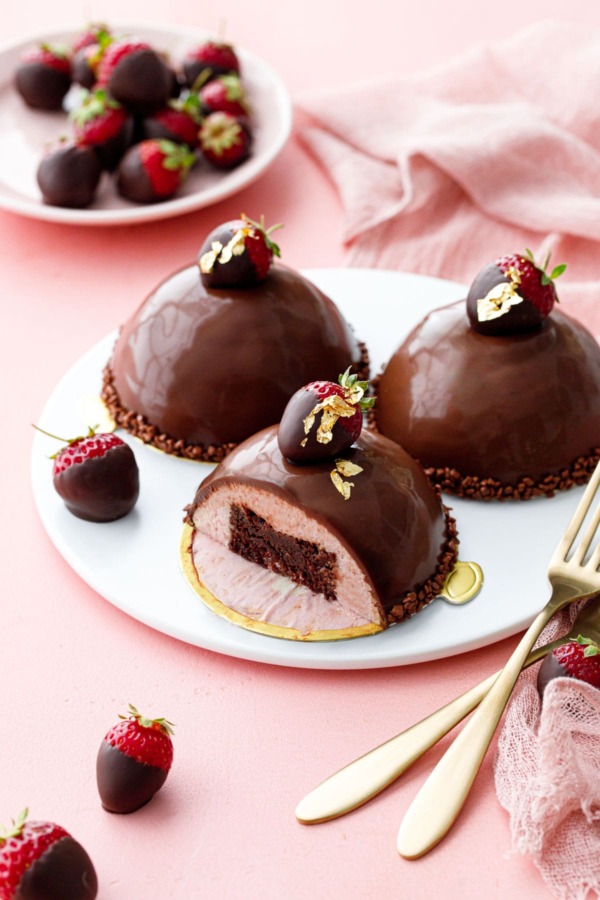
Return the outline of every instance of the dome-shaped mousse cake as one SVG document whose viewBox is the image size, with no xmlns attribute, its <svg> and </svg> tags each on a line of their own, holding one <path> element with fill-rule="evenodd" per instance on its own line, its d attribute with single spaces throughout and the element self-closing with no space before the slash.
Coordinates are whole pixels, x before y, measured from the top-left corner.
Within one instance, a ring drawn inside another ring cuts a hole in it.
<svg viewBox="0 0 600 900">
<path fill-rule="evenodd" d="M 201 485 L 188 509 L 181 545 L 182 566 L 188 582 L 213 611 L 236 624 L 264 634 L 298 640 L 332 640 L 372 634 L 415 614 L 438 594 L 455 563 L 458 544 L 455 525 L 419 464 L 395 443 L 377 434 L 362 431 L 355 440 L 328 459 L 290 461 L 283 453 L 297 437 L 294 425 L 284 416 L 281 426 L 270 426 L 239 445 Z M 335 429 L 346 427 L 339 394 L 331 403 L 323 403 L 323 393 L 316 392 L 318 405 L 304 418 L 306 435 L 318 433 L 317 440 L 339 447 Z M 341 401 L 358 405 L 360 400 L 347 392 Z M 287 409 L 296 408 L 293 397 Z"/>
<path fill-rule="evenodd" d="M 265 266 L 261 248 L 256 249 L 255 224 L 245 219 L 218 228 L 208 237 L 197 262 L 172 274 L 155 289 L 122 328 L 105 372 L 102 397 L 117 424 L 163 451 L 193 459 L 218 462 L 241 441 L 268 425 L 278 422 L 290 396 L 302 385 L 314 378 L 333 378 L 350 366 L 356 373 L 368 374 L 368 355 L 333 302 L 305 277 L 278 262 Z M 230 268 L 234 270 L 230 280 L 222 273 Z M 242 271 L 246 259 L 251 265 Z"/>
<path fill-rule="evenodd" d="M 564 267 L 557 267 L 550 277 L 529 258 L 515 255 L 499 259 L 479 273 L 465 301 L 432 311 L 408 336 L 389 360 L 379 380 L 374 418 L 378 431 L 397 442 L 422 463 L 431 479 L 446 492 L 475 499 L 527 499 L 540 495 L 552 496 L 556 492 L 587 481 L 600 457 L 600 345 L 582 324 L 556 310 L 553 280 Z"/>
</svg>

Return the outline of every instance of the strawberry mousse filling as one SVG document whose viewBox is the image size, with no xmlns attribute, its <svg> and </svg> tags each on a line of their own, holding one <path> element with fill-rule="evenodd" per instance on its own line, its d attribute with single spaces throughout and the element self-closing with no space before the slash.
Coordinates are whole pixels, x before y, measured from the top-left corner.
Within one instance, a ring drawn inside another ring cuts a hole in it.
<svg viewBox="0 0 600 900">
<path fill-rule="evenodd" d="M 305 634 L 315 631 L 345 629 L 371 624 L 384 626 L 384 613 L 369 576 L 342 541 L 321 523 L 301 509 L 269 491 L 250 484 L 231 483 L 211 492 L 193 514 L 192 558 L 200 580 L 225 606 L 250 619 L 281 627 L 295 629 Z"/>
</svg>

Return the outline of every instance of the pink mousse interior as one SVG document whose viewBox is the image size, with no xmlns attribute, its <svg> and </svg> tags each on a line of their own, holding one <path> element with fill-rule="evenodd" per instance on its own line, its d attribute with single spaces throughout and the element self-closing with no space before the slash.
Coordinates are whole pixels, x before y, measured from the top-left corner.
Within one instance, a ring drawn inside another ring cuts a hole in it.
<svg viewBox="0 0 600 900">
<path fill-rule="evenodd" d="M 193 561 L 201 581 L 210 592 L 226 606 L 251 619 L 282 627 L 297 629 L 303 634 L 319 630 L 335 630 L 382 622 L 381 608 L 368 576 L 342 543 L 325 526 L 279 496 L 253 485 L 224 483 L 212 491 L 196 510 L 193 517 L 195 529 L 192 546 Z M 231 504 L 244 505 L 266 520 L 275 530 L 316 544 L 336 556 L 338 574 L 335 600 L 330 600 L 285 576 L 270 571 L 229 551 Z"/>
</svg>

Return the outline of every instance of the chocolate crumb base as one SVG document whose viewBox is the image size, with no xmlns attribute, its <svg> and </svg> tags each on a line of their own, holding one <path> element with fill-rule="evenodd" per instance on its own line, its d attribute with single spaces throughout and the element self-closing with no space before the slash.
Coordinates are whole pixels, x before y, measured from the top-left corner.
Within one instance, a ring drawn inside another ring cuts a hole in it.
<svg viewBox="0 0 600 900">
<path fill-rule="evenodd" d="M 388 626 L 405 621 L 420 611 L 440 594 L 448 575 L 452 570 L 458 558 L 458 550 L 459 542 L 456 521 L 450 514 L 449 508 L 443 506 L 446 522 L 446 540 L 441 552 L 436 569 L 433 575 L 421 588 L 407 593 L 400 602 L 394 605 L 386 614 Z"/>
<path fill-rule="evenodd" d="M 213 444 L 208 445 L 187 443 L 182 439 L 177 439 L 162 432 L 145 417 L 125 408 L 122 404 L 115 386 L 110 362 L 104 369 L 101 397 L 115 423 L 140 440 L 167 454 L 174 455 L 195 461 L 207 462 L 216 464 L 223 460 L 237 445 L 237 443 Z M 359 341 L 360 361 L 357 370 L 360 380 L 368 380 L 370 366 L 368 349 L 364 343 Z"/>
<path fill-rule="evenodd" d="M 444 492 L 462 498 L 477 500 L 518 500 L 525 501 L 535 497 L 544 496 L 551 498 L 554 494 L 588 482 L 600 459 L 600 448 L 596 448 L 587 455 L 578 457 L 571 466 L 565 467 L 555 474 L 549 474 L 538 480 L 525 476 L 514 485 L 504 484 L 492 478 L 481 478 L 477 476 L 464 476 L 455 469 L 447 467 L 443 468 L 425 467 L 425 471 L 431 482 Z"/>
</svg>

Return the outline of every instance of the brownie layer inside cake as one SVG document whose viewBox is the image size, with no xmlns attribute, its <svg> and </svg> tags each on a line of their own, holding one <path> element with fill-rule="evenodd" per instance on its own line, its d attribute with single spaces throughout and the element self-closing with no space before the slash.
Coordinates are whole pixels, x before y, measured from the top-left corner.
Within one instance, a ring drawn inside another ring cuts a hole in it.
<svg viewBox="0 0 600 900">
<path fill-rule="evenodd" d="M 336 555 L 320 547 L 314 542 L 292 537 L 276 530 L 263 518 L 247 507 L 232 504 L 230 512 L 231 535 L 228 549 L 249 561 L 258 564 L 271 571 L 287 577 L 332 601 L 337 599 L 335 589 L 337 574 Z"/>
</svg>

